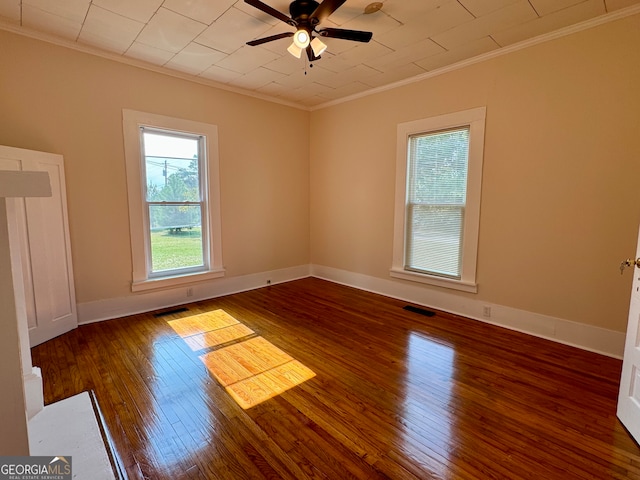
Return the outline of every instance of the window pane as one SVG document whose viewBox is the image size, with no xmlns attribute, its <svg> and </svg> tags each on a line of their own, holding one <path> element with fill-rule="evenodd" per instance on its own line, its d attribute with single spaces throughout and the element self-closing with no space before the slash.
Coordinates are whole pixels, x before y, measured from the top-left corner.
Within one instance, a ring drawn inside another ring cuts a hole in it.
<svg viewBox="0 0 640 480">
<path fill-rule="evenodd" d="M 464 208 L 456 206 L 409 205 L 408 219 L 409 229 L 407 251 L 407 268 L 449 277 L 460 278 L 462 237 L 463 233 Z"/>
<path fill-rule="evenodd" d="M 150 234 L 151 244 L 151 260 L 153 272 L 202 266 L 204 262 L 201 229 L 201 205 L 178 206 L 172 205 L 149 205 L 149 215 L 151 226 Z"/>
<path fill-rule="evenodd" d="M 147 201 L 201 201 L 199 175 L 199 167 L 198 160 L 199 142 L 198 138 L 182 137 L 157 133 L 143 132 L 147 194 Z"/>
<path fill-rule="evenodd" d="M 466 127 L 461 129 L 411 136 L 409 150 L 409 171 L 408 200 L 412 203 L 445 204 L 464 205 L 466 201 L 466 195 L 468 152 L 469 129 Z"/>
</svg>

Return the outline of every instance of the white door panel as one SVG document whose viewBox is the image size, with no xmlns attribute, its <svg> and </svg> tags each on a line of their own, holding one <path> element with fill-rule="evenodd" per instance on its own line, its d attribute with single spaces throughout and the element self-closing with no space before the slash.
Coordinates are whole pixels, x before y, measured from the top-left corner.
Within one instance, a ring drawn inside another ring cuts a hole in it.
<svg viewBox="0 0 640 480">
<path fill-rule="evenodd" d="M 640 443 L 640 269 L 631 258 L 629 268 L 633 276 L 632 290 L 629 311 L 623 363 L 618 402 L 617 415 L 621 421 L 636 441 Z M 639 232 L 638 244 L 635 259 L 640 259 L 640 234 Z"/>
<path fill-rule="evenodd" d="M 63 158 L 58 155 L 0 146 L 0 170 L 45 171 L 49 173 L 52 190 L 52 197 L 15 199 L 8 208 L 8 215 L 12 217 L 17 228 L 11 235 L 12 241 L 19 245 L 24 283 L 24 293 L 31 346 L 34 346 L 77 327 L 77 318 L 66 201 L 66 191 Z"/>
</svg>

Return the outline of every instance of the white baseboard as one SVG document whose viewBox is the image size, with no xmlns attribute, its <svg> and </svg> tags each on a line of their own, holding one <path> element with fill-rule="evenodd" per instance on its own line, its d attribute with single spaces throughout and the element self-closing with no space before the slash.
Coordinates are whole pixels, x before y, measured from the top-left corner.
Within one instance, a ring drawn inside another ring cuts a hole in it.
<svg viewBox="0 0 640 480">
<path fill-rule="evenodd" d="M 483 302 L 433 289 L 365 275 L 319 265 L 311 265 L 310 272 L 311 276 L 324 279 L 341 284 L 440 310 L 525 333 L 615 358 L 622 358 L 624 350 L 625 333 L 505 306 Z M 491 317 L 487 318 L 482 315 L 485 306 L 491 307 Z"/>
<path fill-rule="evenodd" d="M 308 264 L 288 268 L 235 277 L 225 277 L 178 287 L 149 292 L 138 293 L 125 297 L 95 301 L 78 304 L 78 324 L 86 324 L 156 310 L 241 292 L 267 286 L 269 281 L 271 285 L 303 278 L 309 276 L 310 268 Z M 192 296 L 187 296 L 187 288 L 192 292 Z"/>
<path fill-rule="evenodd" d="M 569 345 L 615 358 L 622 358 L 624 349 L 625 333 L 496 304 L 484 302 L 422 286 L 410 285 L 390 279 L 384 279 L 319 265 L 301 265 L 294 267 L 236 277 L 226 277 L 188 285 L 194 295 L 187 297 L 186 286 L 79 304 L 78 309 L 79 325 L 146 312 L 250 290 L 266 286 L 268 280 L 272 285 L 311 276 L 455 314 Z M 487 318 L 482 315 L 485 306 L 491 307 L 491 317 Z"/>
</svg>

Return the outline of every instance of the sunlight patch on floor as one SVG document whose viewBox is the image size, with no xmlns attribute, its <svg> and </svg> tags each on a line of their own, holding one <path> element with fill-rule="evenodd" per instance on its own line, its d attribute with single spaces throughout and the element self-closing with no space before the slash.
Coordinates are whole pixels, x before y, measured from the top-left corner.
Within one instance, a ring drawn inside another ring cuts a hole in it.
<svg viewBox="0 0 640 480">
<path fill-rule="evenodd" d="M 183 338 L 191 336 L 196 334 L 200 334 L 241 323 L 222 309 L 216 310 L 179 319 L 168 321 L 169 325 Z"/>
<path fill-rule="evenodd" d="M 185 341 L 193 351 L 215 348 L 199 357 L 216 379 L 243 409 L 247 409 L 276 396 L 314 377 L 315 373 L 301 363 L 260 336 L 223 310 L 214 311 L 167 322 Z"/>
</svg>

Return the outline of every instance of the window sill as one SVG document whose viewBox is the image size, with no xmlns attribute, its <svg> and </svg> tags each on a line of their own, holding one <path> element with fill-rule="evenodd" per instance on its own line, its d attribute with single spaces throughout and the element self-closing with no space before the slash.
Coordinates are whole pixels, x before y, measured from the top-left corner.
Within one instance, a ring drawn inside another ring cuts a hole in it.
<svg viewBox="0 0 640 480">
<path fill-rule="evenodd" d="M 392 268 L 390 271 L 390 275 L 395 278 L 437 286 L 472 293 L 477 293 L 477 284 L 473 282 L 468 282 L 427 275 L 418 273 L 410 272 L 402 269 Z"/>
<path fill-rule="evenodd" d="M 131 288 L 132 292 L 147 291 L 157 289 L 162 289 L 201 281 L 223 277 L 225 273 L 224 267 L 219 269 L 211 270 L 204 272 L 193 273 L 181 275 L 136 281 L 132 282 Z"/>
</svg>

